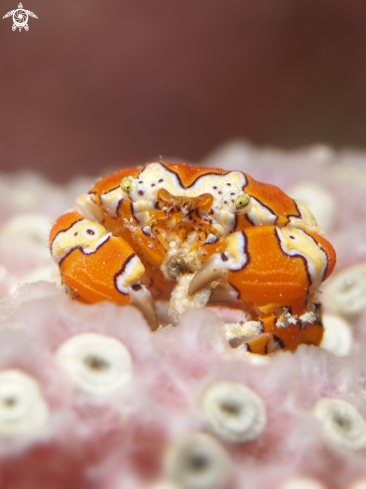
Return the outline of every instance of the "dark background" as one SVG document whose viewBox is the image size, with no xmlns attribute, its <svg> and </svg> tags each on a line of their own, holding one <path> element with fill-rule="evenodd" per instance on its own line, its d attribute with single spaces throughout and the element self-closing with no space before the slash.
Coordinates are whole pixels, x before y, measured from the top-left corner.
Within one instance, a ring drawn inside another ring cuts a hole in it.
<svg viewBox="0 0 366 489">
<path fill-rule="evenodd" d="M 24 8 L 32 11 L 40 18 L 28 20 L 29 31 L 12 31 L 12 18 L 1 19 L 7 12 L 17 8 L 18 0 L 0 0 L 0 170 L 35 169 L 61 182 L 79 173 L 102 174 L 106 168 L 145 162 L 160 156 L 167 159 L 174 156 L 190 161 L 196 161 L 222 142 L 232 138 L 243 138 L 254 144 L 294 147 L 320 142 L 341 146 L 365 147 L 366 111 L 366 2 L 345 0 L 37 0 L 23 0 Z"/>
</svg>

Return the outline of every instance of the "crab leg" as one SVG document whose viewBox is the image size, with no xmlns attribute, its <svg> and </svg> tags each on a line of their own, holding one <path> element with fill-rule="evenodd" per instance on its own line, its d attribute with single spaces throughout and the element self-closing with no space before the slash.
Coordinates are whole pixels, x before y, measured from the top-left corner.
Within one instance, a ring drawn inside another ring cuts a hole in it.
<svg viewBox="0 0 366 489">
<path fill-rule="evenodd" d="M 153 330 L 157 329 L 159 325 L 151 295 L 140 280 L 145 270 L 143 265 L 131 247 L 123 238 L 115 237 L 106 231 L 102 225 L 86 219 L 79 212 L 74 211 L 61 216 L 52 228 L 50 236 L 50 249 L 53 259 L 59 266 L 63 282 L 67 285 L 73 297 L 84 302 L 93 303 L 105 300 L 114 302 L 118 304 L 135 304 L 142 312 Z"/>
<path fill-rule="evenodd" d="M 238 342 L 238 346 L 245 345 L 248 351 L 253 353 L 265 355 L 276 352 L 281 349 L 291 350 L 295 350 L 300 343 L 304 343 L 316 345 L 320 344 L 324 332 L 319 309 L 317 304 L 314 314 L 309 314 L 309 321 L 304 321 L 298 317 L 291 322 L 283 324 L 274 316 L 262 318 L 263 332 L 256 337 L 248 339 L 243 338 Z"/>
</svg>

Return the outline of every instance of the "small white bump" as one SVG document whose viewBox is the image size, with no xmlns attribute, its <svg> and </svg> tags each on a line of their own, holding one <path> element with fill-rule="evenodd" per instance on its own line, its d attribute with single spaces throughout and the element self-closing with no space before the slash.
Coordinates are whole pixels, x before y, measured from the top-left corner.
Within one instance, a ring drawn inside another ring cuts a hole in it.
<svg viewBox="0 0 366 489">
<path fill-rule="evenodd" d="M 0 234 L 0 246 L 4 249 L 11 251 L 17 250 L 20 246 L 27 250 L 27 254 L 39 259 L 49 259 L 48 238 L 51 227 L 50 219 L 45 216 L 37 214 L 20 214 L 7 221 L 2 227 Z"/>
<path fill-rule="evenodd" d="M 323 484 L 316 480 L 311 478 L 305 477 L 299 477 L 290 480 L 285 483 L 285 484 L 281 486 L 281 489 L 326 489 L 326 488 Z"/>
<path fill-rule="evenodd" d="M 211 385 L 205 390 L 202 400 L 202 406 L 210 427 L 214 433 L 223 439 L 232 442 L 247 442 L 256 438 L 261 434 L 266 425 L 267 419 L 265 406 L 263 401 L 253 390 L 242 384 L 234 382 L 222 381 Z"/>
<path fill-rule="evenodd" d="M 144 226 L 143 228 L 142 226 L 142 231 L 147 235 L 151 237 L 154 237 L 153 232 L 152 234 L 151 226 Z"/>
<path fill-rule="evenodd" d="M 254 321 L 250 320 L 245 322 L 243 321 L 236 323 L 225 323 L 223 327 L 224 333 L 227 340 L 229 341 L 233 339 L 244 337 L 257 336 L 262 332 L 263 328 L 263 323 L 260 321 Z"/>
<path fill-rule="evenodd" d="M 45 265 L 37 268 L 33 270 L 27 274 L 18 279 L 11 289 L 11 294 L 16 290 L 18 286 L 27 283 L 33 283 L 41 281 L 49 282 L 54 283 L 61 285 L 61 279 L 59 270 L 56 264 L 55 265 L 52 261 L 49 265 Z"/>
<path fill-rule="evenodd" d="M 351 327 L 347 321 L 336 315 L 324 314 L 322 317 L 322 321 L 324 328 L 324 334 L 320 346 L 330 352 L 339 357 L 347 356 L 351 350 L 353 341 Z"/>
<path fill-rule="evenodd" d="M 97 395 L 107 394 L 116 390 L 126 384 L 132 378 L 132 362 L 130 354 L 126 347 L 119 341 L 114 338 L 94 333 L 84 333 L 72 337 L 61 345 L 56 353 L 56 357 L 60 365 L 69 375 L 75 384 L 82 390 L 89 393 Z"/>
<path fill-rule="evenodd" d="M 314 413 L 317 418 L 323 422 L 324 433 L 327 439 L 331 444 L 353 450 L 358 450 L 366 447 L 366 423 L 361 415 L 354 406 L 343 400 L 329 397 L 326 397 L 319 400 L 314 407 Z"/>
<path fill-rule="evenodd" d="M 238 346 L 230 351 L 230 356 L 234 355 L 238 358 L 256 366 L 269 365 L 271 362 L 271 356 L 267 355 L 262 355 L 249 352 L 245 344 Z"/>
<path fill-rule="evenodd" d="M 331 193 L 325 187 L 314 182 L 304 182 L 293 186 L 287 190 L 287 194 L 298 202 L 300 202 L 306 206 L 314 216 L 317 223 L 321 228 L 327 231 L 331 230 L 335 221 L 337 209 L 335 200 Z"/>
<path fill-rule="evenodd" d="M 202 244 L 212 244 L 217 242 L 219 238 L 217 238 L 219 237 L 213 234 L 208 234 L 208 235 L 204 243 Z"/>
<path fill-rule="evenodd" d="M 364 262 L 345 269 L 333 276 L 326 284 L 323 296 L 323 303 L 330 312 L 348 315 L 361 313 L 366 307 L 366 263 Z"/>
<path fill-rule="evenodd" d="M 359 480 L 351 485 L 348 489 L 366 489 L 366 479 L 361 479 L 363 480 Z"/>
<path fill-rule="evenodd" d="M 149 488 L 147 489 L 181 489 L 179 486 L 174 483 L 167 481 L 161 481 L 153 483 L 153 485 L 149 486 Z"/>
<path fill-rule="evenodd" d="M 164 467 L 167 478 L 181 489 L 220 489 L 224 488 L 229 476 L 229 459 L 227 454 L 223 447 L 211 436 L 201 433 L 195 433 L 175 442 L 172 446 L 169 447 L 164 459 Z"/>
<path fill-rule="evenodd" d="M 315 144 L 311 146 L 310 146 L 308 151 L 311 158 L 317 163 L 321 165 L 326 165 L 330 163 L 335 159 L 336 155 L 336 153 L 333 148 L 323 144 Z"/>
<path fill-rule="evenodd" d="M 49 413 L 48 406 L 43 397 L 39 384 L 33 378 L 21 371 L 13 369 L 0 372 L 0 436 L 7 437 L 11 437 L 33 433 L 46 422 Z"/>
<path fill-rule="evenodd" d="M 94 202 L 92 196 L 88 194 L 83 194 L 77 198 L 76 205 L 79 211 L 86 219 L 100 223 L 103 221 L 103 212 L 100 206 Z M 103 204 L 103 194 L 101 198 Z"/>
</svg>

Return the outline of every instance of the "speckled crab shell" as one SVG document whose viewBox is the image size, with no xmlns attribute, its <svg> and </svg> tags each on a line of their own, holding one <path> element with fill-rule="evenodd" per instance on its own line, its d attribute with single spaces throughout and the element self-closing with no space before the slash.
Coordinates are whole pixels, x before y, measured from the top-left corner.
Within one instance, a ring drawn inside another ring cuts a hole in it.
<svg viewBox="0 0 366 489">
<path fill-rule="evenodd" d="M 89 303 L 107 300 L 122 304 L 132 303 L 141 309 L 153 329 L 158 329 L 159 323 L 155 310 L 154 300 L 169 300 L 180 276 L 190 275 L 190 283 L 185 295 L 192 297 L 205 287 L 210 289 L 210 303 L 224 303 L 228 306 L 244 310 L 255 328 L 240 328 L 231 342 L 233 347 L 244 346 L 251 351 L 264 354 L 283 348 L 294 349 L 301 342 L 319 344 L 323 332 L 320 319 L 317 292 L 320 285 L 331 273 L 335 264 L 335 252 L 330 243 L 324 238 L 311 213 L 305 206 L 296 202 L 275 186 L 258 182 L 245 173 L 190 165 L 182 163 L 172 164 L 160 161 L 147 164 L 141 168 L 126 168 L 99 180 L 89 192 L 78 199 L 78 211 L 72 211 L 60 217 L 50 232 L 50 248 L 52 257 L 59 266 L 63 281 L 73 298 Z"/>
</svg>

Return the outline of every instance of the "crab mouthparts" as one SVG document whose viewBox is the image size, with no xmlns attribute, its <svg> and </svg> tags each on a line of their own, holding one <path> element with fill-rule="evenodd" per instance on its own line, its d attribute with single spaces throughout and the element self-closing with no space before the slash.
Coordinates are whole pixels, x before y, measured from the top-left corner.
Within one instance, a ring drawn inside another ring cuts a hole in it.
<svg viewBox="0 0 366 489">
<path fill-rule="evenodd" d="M 197 209 L 207 210 L 211 208 L 213 204 L 213 196 L 207 192 L 196 197 L 176 196 L 173 195 L 165 189 L 160 189 L 157 196 L 158 200 L 164 203 L 166 207 L 171 208 L 175 206 L 179 208 L 182 212 L 186 214 L 192 209 L 196 208 Z"/>
</svg>

